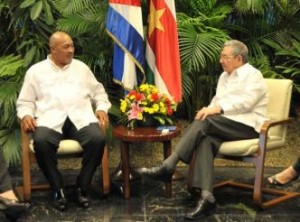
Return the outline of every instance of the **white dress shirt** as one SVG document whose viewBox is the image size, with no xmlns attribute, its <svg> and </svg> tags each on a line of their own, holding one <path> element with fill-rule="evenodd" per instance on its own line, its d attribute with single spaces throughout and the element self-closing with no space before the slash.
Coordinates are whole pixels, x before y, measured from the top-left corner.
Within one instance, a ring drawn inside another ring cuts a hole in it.
<svg viewBox="0 0 300 222">
<path fill-rule="evenodd" d="M 62 127 L 67 117 L 72 121 L 78 130 L 94 122 L 98 122 L 94 110 L 101 110 L 107 113 L 111 106 L 104 88 L 102 84 L 97 81 L 94 75 L 88 66 L 79 60 L 73 59 L 71 63 L 62 68 L 56 66 L 49 57 L 45 60 L 40 62 L 30 67 L 27 72 L 24 81 L 21 91 L 17 100 L 17 114 L 20 119 L 27 115 L 29 115 L 35 118 L 38 126 L 44 126 L 62 133 Z"/>
<path fill-rule="evenodd" d="M 268 99 L 267 86 L 260 71 L 258 70 L 248 63 L 247 63 L 237 69 L 229 75 L 227 72 L 223 72 L 220 77 L 218 83 L 216 93 L 209 106 L 211 107 L 217 105 L 218 105 L 223 109 L 225 117 L 244 124 L 248 125 L 252 127 L 258 132 L 259 132 L 262 125 L 265 120 L 267 120 L 267 109 Z"/>
</svg>

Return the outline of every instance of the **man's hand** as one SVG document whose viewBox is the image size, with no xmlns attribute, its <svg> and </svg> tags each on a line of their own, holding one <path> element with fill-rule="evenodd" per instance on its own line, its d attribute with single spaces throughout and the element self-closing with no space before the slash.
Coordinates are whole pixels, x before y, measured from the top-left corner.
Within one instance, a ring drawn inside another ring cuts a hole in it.
<svg viewBox="0 0 300 222">
<path fill-rule="evenodd" d="M 99 124 L 102 129 L 105 130 L 108 128 L 109 124 L 109 118 L 107 114 L 105 113 L 107 112 L 101 111 L 97 111 L 96 114 L 97 119 L 98 117 Z"/>
<path fill-rule="evenodd" d="M 34 132 L 36 127 L 37 127 L 37 123 L 35 119 L 31 116 L 28 115 L 24 116 L 22 120 L 21 120 L 23 128 L 23 130 L 27 133 L 29 133 Z"/>
<path fill-rule="evenodd" d="M 219 106 L 214 106 L 216 107 L 204 107 L 199 111 L 197 113 L 195 117 L 195 120 L 202 120 L 200 121 L 204 120 L 209 116 L 213 115 L 217 115 L 221 114 L 222 110 L 223 109 Z"/>
</svg>

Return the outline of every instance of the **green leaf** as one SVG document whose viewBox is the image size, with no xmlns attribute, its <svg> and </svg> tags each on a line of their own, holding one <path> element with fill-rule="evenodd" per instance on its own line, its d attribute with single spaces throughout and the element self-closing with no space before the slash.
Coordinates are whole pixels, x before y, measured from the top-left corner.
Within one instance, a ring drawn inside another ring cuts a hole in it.
<svg viewBox="0 0 300 222">
<path fill-rule="evenodd" d="M 21 153 L 20 146 L 21 148 L 20 141 L 20 130 L 18 129 L 10 129 L 6 130 L 0 130 L 0 144 L 3 144 L 3 153 L 8 164 L 9 165 L 17 165 L 18 162 L 20 162 Z"/>
<path fill-rule="evenodd" d="M 26 8 L 32 5 L 37 1 L 35 0 L 26 0 L 21 3 L 20 8 Z"/>
<path fill-rule="evenodd" d="M 9 56 L 0 57 L 0 78 L 2 77 L 6 77 L 15 75 L 17 71 L 20 67 L 24 66 L 24 60 L 19 56 L 7 55 Z"/>
<path fill-rule="evenodd" d="M 46 0 L 43 0 L 43 4 L 45 11 L 45 15 L 46 23 L 49 25 L 53 24 L 54 21 L 52 11 L 50 6 Z"/>
<path fill-rule="evenodd" d="M 32 46 L 34 47 L 30 48 L 30 50 L 26 52 L 25 58 L 25 62 L 26 64 L 30 64 L 32 61 L 35 55 L 37 48 L 36 46 Z"/>
<path fill-rule="evenodd" d="M 157 120 L 157 122 L 158 120 L 161 125 L 165 125 L 165 120 L 162 118 L 158 116 L 153 116 L 153 118 Z"/>
<path fill-rule="evenodd" d="M 32 20 L 35 20 L 39 17 L 43 7 L 43 5 L 42 1 L 38 1 L 40 2 L 35 3 L 30 12 L 30 16 Z"/>
</svg>

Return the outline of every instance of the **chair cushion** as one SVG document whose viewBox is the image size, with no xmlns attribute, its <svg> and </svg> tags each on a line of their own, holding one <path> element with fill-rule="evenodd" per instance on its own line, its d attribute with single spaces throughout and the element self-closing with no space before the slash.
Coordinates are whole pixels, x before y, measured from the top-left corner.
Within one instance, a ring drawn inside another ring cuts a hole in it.
<svg viewBox="0 0 300 222">
<path fill-rule="evenodd" d="M 59 145 L 59 147 L 57 153 L 57 154 L 61 155 L 62 154 L 73 154 L 82 153 L 83 151 L 82 147 L 80 145 L 77 141 L 68 139 L 64 140 L 62 140 Z M 31 139 L 30 146 L 30 150 L 34 153 L 33 141 Z"/>
<path fill-rule="evenodd" d="M 259 147 L 258 146 L 259 139 L 250 139 L 248 140 L 244 140 L 228 142 L 223 142 L 220 148 L 219 153 L 219 154 L 223 155 L 238 156 L 247 156 L 252 155 L 257 153 Z M 280 147 L 284 145 L 284 138 L 280 137 L 273 136 L 268 139 L 267 148 L 268 150 Z"/>
<path fill-rule="evenodd" d="M 292 81 L 288 79 L 265 79 L 268 86 L 269 95 L 268 112 L 268 117 L 273 120 L 278 120 L 287 118 L 289 114 L 290 103 L 292 88 Z M 228 142 L 223 142 L 220 148 L 219 152 L 221 155 L 236 156 L 246 156 L 255 154 L 258 152 L 258 148 L 259 139 L 251 139 L 249 140 L 244 140 Z M 287 127 L 286 125 L 281 125 L 270 128 L 268 132 L 268 136 L 267 149 L 269 150 L 277 148 L 281 148 L 285 144 Z"/>
</svg>

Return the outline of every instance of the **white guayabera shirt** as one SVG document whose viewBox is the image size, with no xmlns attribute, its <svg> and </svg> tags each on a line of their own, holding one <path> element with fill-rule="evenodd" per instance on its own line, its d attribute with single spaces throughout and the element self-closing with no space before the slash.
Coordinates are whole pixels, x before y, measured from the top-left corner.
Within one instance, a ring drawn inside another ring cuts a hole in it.
<svg viewBox="0 0 300 222">
<path fill-rule="evenodd" d="M 67 117 L 72 121 L 78 130 L 88 125 L 93 122 L 98 122 L 94 111 L 93 104 L 97 111 L 101 110 L 107 113 L 108 109 L 112 106 L 102 84 L 97 81 L 94 75 L 87 65 L 80 61 L 75 59 L 69 64 L 62 68 L 56 66 L 49 57 L 46 60 L 39 62 L 28 69 L 20 94 L 17 101 L 17 115 L 21 120 L 26 114 L 36 118 L 38 126 L 44 126 L 62 133 L 62 127 Z"/>
<path fill-rule="evenodd" d="M 216 93 L 209 106 L 213 106 L 218 105 L 223 109 L 225 117 L 244 124 L 248 125 L 252 127 L 258 132 L 259 132 L 262 125 L 265 120 L 267 120 L 267 109 L 268 99 L 267 86 L 260 71 L 248 63 L 247 63 L 237 69 L 229 75 L 227 72 L 223 72 L 220 77 L 218 83 Z"/>
</svg>

